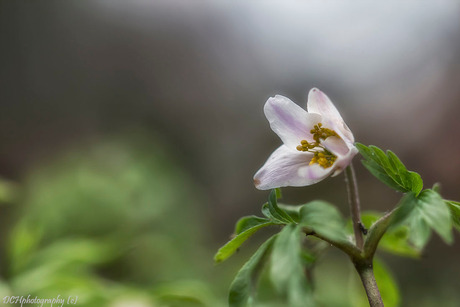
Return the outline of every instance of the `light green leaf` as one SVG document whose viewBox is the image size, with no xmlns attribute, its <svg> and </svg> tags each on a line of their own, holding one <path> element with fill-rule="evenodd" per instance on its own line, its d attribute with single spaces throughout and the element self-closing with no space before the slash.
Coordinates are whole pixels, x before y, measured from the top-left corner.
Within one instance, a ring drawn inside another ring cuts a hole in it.
<svg viewBox="0 0 460 307">
<path fill-rule="evenodd" d="M 423 181 L 418 173 L 410 171 L 408 172 L 410 180 L 411 191 L 415 193 L 415 195 L 419 195 L 419 194 L 423 188 Z"/>
<path fill-rule="evenodd" d="M 420 257 L 420 250 L 409 243 L 409 231 L 407 226 L 402 225 L 398 227 L 387 230 L 387 231 L 381 239 L 379 243 L 378 248 L 389 253 L 401 256 L 416 258 Z"/>
<path fill-rule="evenodd" d="M 273 225 L 273 222 L 267 222 L 265 223 L 259 224 L 250 228 L 244 231 L 239 234 L 234 238 L 219 249 L 214 258 L 215 263 L 220 263 L 227 259 L 234 254 L 239 247 L 251 236 L 257 231 L 262 228 L 268 226 Z"/>
<path fill-rule="evenodd" d="M 237 235 L 255 226 L 269 222 L 270 222 L 268 219 L 255 216 L 246 216 L 241 218 L 237 221 L 237 222 L 235 226 L 235 234 Z"/>
<path fill-rule="evenodd" d="M 347 241 L 346 232 L 346 225 L 339 211 L 332 205 L 323 201 L 314 201 L 302 206 L 300 210 L 300 225 L 310 228 L 317 233 L 333 241 Z"/>
<path fill-rule="evenodd" d="M 252 291 L 253 281 L 255 279 L 255 275 L 259 267 L 270 252 L 274 241 L 278 235 L 275 235 L 262 244 L 259 248 L 253 255 L 238 272 L 230 287 L 229 296 L 229 307 L 242 307 L 246 306 L 249 299 L 252 295 Z"/>
<path fill-rule="evenodd" d="M 418 248 L 422 248 L 426 244 L 430 237 L 431 232 L 430 228 L 434 230 L 446 243 L 451 244 L 453 240 L 451 215 L 446 203 L 442 199 L 439 194 L 432 190 L 423 190 L 417 198 L 413 192 L 408 193 L 402 200 L 397 211 L 394 216 L 392 222 L 393 226 L 403 223 L 409 226 L 410 231 L 409 240 Z"/>
<path fill-rule="evenodd" d="M 422 250 L 429 240 L 431 236 L 431 230 L 429 226 L 424 219 L 422 215 L 414 214 L 409 221 L 408 226 L 410 230 L 409 237 L 409 241 L 418 249 Z"/>
<path fill-rule="evenodd" d="M 287 305 L 294 307 L 313 306 L 313 300 L 310 286 L 307 282 L 304 272 L 304 268 L 302 264 L 305 260 L 302 255 L 301 246 L 301 225 L 289 224 L 279 234 L 274 244 L 270 268 L 270 275 L 272 283 L 280 294 L 286 296 L 289 304 Z"/>
<path fill-rule="evenodd" d="M 444 241 L 450 245 L 453 241 L 452 228 L 452 224 L 451 217 L 449 209 L 442 199 L 440 195 L 432 190 L 423 190 L 418 197 L 418 205 L 417 207 L 427 224 L 436 232 L 437 232 Z"/>
<path fill-rule="evenodd" d="M 458 231 L 460 231 L 460 204 L 459 202 L 451 201 L 445 201 L 446 203 L 449 207 L 452 219 L 453 224 Z"/>
<path fill-rule="evenodd" d="M 404 225 L 398 225 L 400 226 L 395 226 L 387 230 L 381 239 L 378 246 L 379 249 L 392 254 L 414 258 L 418 258 L 420 254 L 420 250 L 416 248 L 409 243 L 409 236 L 408 227 Z M 361 220 L 364 226 L 368 229 L 381 217 L 382 217 L 382 213 L 376 212 L 370 212 L 368 211 L 361 214 Z M 352 223 L 350 219 L 347 224 L 348 229 L 352 234 Z"/>
</svg>

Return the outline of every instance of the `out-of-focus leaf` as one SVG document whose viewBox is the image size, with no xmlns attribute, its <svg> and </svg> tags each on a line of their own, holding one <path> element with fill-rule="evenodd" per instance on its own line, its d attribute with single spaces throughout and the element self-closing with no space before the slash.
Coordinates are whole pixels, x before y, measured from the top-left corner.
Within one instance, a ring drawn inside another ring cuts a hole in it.
<svg viewBox="0 0 460 307">
<path fill-rule="evenodd" d="M 265 223 L 270 222 L 268 219 L 255 216 L 246 216 L 241 218 L 237 221 L 237 222 L 235 226 L 235 234 L 237 235 L 251 228 Z"/>
<path fill-rule="evenodd" d="M 373 175 L 391 188 L 403 192 L 412 192 L 417 196 L 423 188 L 423 182 L 419 174 L 407 170 L 403 163 L 400 160 L 392 151 L 388 150 L 386 154 L 378 147 L 371 145 L 368 147 L 357 142 L 356 146 L 365 159 L 362 163 Z"/>
<path fill-rule="evenodd" d="M 10 181 L 0 178 L 0 204 L 10 202 L 14 200 L 17 193 L 18 188 L 15 184 Z"/>
<path fill-rule="evenodd" d="M 404 225 L 398 225 L 400 226 L 393 227 L 387 230 L 381 239 L 378 246 L 379 249 L 396 255 L 410 257 L 414 258 L 418 258 L 420 254 L 420 250 L 409 243 L 409 236 L 408 227 Z M 361 215 L 361 220 L 364 226 L 368 229 L 382 216 L 382 213 L 376 212 L 363 212 Z M 352 223 L 350 219 L 347 224 L 347 228 L 348 228 L 351 234 L 352 231 Z"/>
<path fill-rule="evenodd" d="M 343 241 L 348 240 L 346 234 L 346 225 L 339 211 L 332 205 L 323 201 L 313 201 L 302 206 L 300 210 L 300 221 L 301 225 L 310 228 L 315 232 L 325 237 L 334 241 Z"/>
<path fill-rule="evenodd" d="M 267 222 L 265 223 L 259 224 L 250 228 L 239 234 L 230 241 L 220 248 L 214 257 L 214 262 L 218 263 L 222 262 L 227 259 L 236 252 L 237 249 L 251 236 L 257 231 L 262 228 L 274 224 L 271 222 Z"/>
<path fill-rule="evenodd" d="M 273 247 L 270 269 L 270 279 L 279 293 L 286 296 L 288 301 L 288 306 L 296 307 L 307 306 L 313 306 L 314 303 L 310 286 L 307 282 L 304 271 L 303 261 L 301 247 L 301 225 L 290 224 L 284 227 L 277 237 Z"/>
<path fill-rule="evenodd" d="M 460 231 L 460 204 L 459 202 L 451 201 L 445 201 L 445 202 L 448 206 L 449 207 L 452 219 L 452 222 L 455 228 L 459 231 Z"/>
<path fill-rule="evenodd" d="M 9 256 L 11 273 L 16 273 L 24 268 L 24 267 L 29 261 L 32 256 L 33 256 L 39 245 L 42 237 L 42 232 L 41 228 L 32 224 L 27 220 L 23 220 L 14 227 L 11 234 L 9 242 L 8 255 Z"/>
<path fill-rule="evenodd" d="M 420 256 L 420 249 L 416 248 L 416 247 L 409 243 L 409 232 L 407 226 L 402 225 L 388 230 L 381 239 L 379 243 L 378 248 L 382 250 L 396 255 L 417 258 Z"/>
<path fill-rule="evenodd" d="M 275 235 L 262 244 L 259 248 L 248 261 L 244 265 L 237 274 L 230 287 L 229 296 L 229 307 L 243 307 L 247 306 L 248 301 L 252 296 L 252 292 L 253 284 L 257 270 L 261 266 L 267 256 L 270 253 L 273 243 L 278 235 Z"/>
<path fill-rule="evenodd" d="M 202 282 L 195 280 L 180 280 L 182 281 L 177 281 L 160 284 L 154 288 L 152 292 L 155 298 L 163 304 L 169 306 L 203 306 L 208 307 L 216 305 L 215 299 L 208 285 Z"/>
</svg>

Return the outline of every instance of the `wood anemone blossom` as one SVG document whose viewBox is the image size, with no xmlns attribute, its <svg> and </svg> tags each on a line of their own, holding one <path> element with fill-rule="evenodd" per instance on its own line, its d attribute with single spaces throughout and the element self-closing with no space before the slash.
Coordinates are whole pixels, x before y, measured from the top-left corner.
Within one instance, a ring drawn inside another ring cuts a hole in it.
<svg viewBox="0 0 460 307">
<path fill-rule="evenodd" d="M 279 95 L 268 99 L 264 107 L 264 113 L 270 124 L 271 129 L 279 136 L 283 144 L 273 152 L 265 163 L 254 176 L 254 183 L 257 189 L 266 190 L 279 187 L 294 186 L 298 187 L 311 185 L 324 179 L 330 175 L 335 176 L 341 173 L 349 164 L 358 151 L 354 145 L 354 136 L 329 98 L 319 90 L 314 88 L 309 91 L 307 106 L 307 112 L 289 99 Z"/>
</svg>

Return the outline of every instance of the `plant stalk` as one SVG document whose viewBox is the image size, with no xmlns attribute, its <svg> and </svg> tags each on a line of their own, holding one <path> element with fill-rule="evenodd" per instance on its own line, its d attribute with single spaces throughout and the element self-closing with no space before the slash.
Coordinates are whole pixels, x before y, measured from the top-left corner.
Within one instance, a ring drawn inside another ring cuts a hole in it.
<svg viewBox="0 0 460 307">
<path fill-rule="evenodd" d="M 362 251 L 364 242 L 363 235 L 364 228 L 360 216 L 360 204 L 357 183 L 355 173 L 351 163 L 345 170 L 345 176 L 347 185 L 348 197 L 349 202 L 352 221 L 356 244 L 356 245 Z"/>
<path fill-rule="evenodd" d="M 370 306 L 371 307 L 384 307 L 384 306 L 373 272 L 372 260 L 369 262 L 359 263 L 355 264 L 356 269 L 360 277 L 366 292 Z"/>
</svg>

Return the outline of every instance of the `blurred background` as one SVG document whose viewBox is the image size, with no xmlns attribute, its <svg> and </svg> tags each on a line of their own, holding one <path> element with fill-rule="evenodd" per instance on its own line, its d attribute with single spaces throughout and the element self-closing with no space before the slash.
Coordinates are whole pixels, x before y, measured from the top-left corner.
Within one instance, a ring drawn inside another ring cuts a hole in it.
<svg viewBox="0 0 460 307">
<path fill-rule="evenodd" d="M 460 120 L 460 4 L 455 1 L 427 2 L 310 2 L 126 1 L 0 1 L 0 295 L 78 296 L 80 306 L 225 306 L 228 287 L 237 270 L 267 234 L 257 234 L 232 259 L 215 267 L 212 254 L 232 235 L 234 222 L 243 215 L 258 214 L 269 193 L 254 189 L 251 177 L 280 143 L 263 115 L 263 106 L 268 97 L 281 93 L 304 107 L 309 89 L 316 86 L 331 97 L 358 141 L 395 151 L 409 168 L 421 174 L 427 188 L 439 180 L 444 198 L 460 200 Z M 421 259 L 406 259 L 382 253 L 378 255 L 392 271 L 401 293 L 400 306 L 460 306 L 459 234 L 454 244 L 448 247 L 435 235 Z M 318 300 L 325 306 L 354 306 L 349 283 L 355 274 L 342 253 L 331 250 L 316 268 Z M 345 181 L 342 175 L 307 188 L 283 188 L 284 202 L 296 204 L 319 198 L 335 203 L 347 216 Z M 356 157 L 354 162 L 358 177 L 363 210 L 390 210 L 401 197 L 368 174 Z"/>
</svg>

